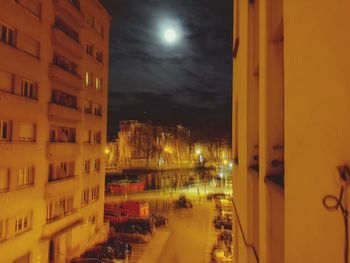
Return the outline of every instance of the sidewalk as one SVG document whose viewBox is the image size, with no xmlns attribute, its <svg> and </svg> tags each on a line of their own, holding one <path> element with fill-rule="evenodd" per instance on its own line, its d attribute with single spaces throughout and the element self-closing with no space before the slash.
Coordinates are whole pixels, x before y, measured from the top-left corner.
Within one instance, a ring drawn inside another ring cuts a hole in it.
<svg viewBox="0 0 350 263">
<path fill-rule="evenodd" d="M 162 250 L 166 243 L 170 235 L 171 231 L 168 228 L 164 229 L 157 229 L 152 239 L 148 244 L 144 251 L 142 256 L 141 257 L 138 261 L 138 263 L 156 263 L 162 251 Z"/>
</svg>

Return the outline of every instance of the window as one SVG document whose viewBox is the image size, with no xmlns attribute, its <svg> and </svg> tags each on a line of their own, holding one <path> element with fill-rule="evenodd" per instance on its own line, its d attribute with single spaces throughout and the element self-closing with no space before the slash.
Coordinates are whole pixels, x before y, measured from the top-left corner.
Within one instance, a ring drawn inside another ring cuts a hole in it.
<svg viewBox="0 0 350 263">
<path fill-rule="evenodd" d="M 84 111 L 85 113 L 92 114 L 92 102 L 90 101 L 85 101 L 84 107 Z"/>
<path fill-rule="evenodd" d="M 76 129 L 74 128 L 63 127 L 51 126 L 50 131 L 50 142 L 58 142 L 75 143 L 76 141 Z"/>
<path fill-rule="evenodd" d="M 83 163 L 83 172 L 86 174 L 90 173 L 90 160 L 84 160 Z"/>
<path fill-rule="evenodd" d="M 98 132 L 94 132 L 94 143 L 98 144 L 101 143 L 101 133 L 99 130 Z"/>
<path fill-rule="evenodd" d="M 40 42 L 34 39 L 28 35 L 22 32 L 18 35 L 18 48 L 31 55 L 37 58 L 39 58 L 40 54 Z"/>
<path fill-rule="evenodd" d="M 8 72 L 1 70 L 0 71 L 0 90 L 13 93 L 13 91 L 14 75 Z"/>
<path fill-rule="evenodd" d="M 60 180 L 62 180 L 68 178 L 74 177 L 75 167 L 75 163 L 72 161 L 60 161 L 62 162 L 55 163 L 51 163 L 49 166 L 49 182 Z"/>
<path fill-rule="evenodd" d="M 75 96 L 59 90 L 52 90 L 51 97 L 51 102 L 57 104 L 68 107 L 77 109 L 77 97 Z"/>
<path fill-rule="evenodd" d="M 97 200 L 99 197 L 99 186 L 96 186 L 92 188 L 91 191 L 91 200 Z"/>
<path fill-rule="evenodd" d="M 94 115 L 98 116 L 102 116 L 102 106 L 98 104 L 97 104 L 95 105 L 94 106 Z"/>
<path fill-rule="evenodd" d="M 30 229 L 31 219 L 31 212 L 17 217 L 15 223 L 15 234 L 18 234 L 23 232 L 29 229 Z"/>
<path fill-rule="evenodd" d="M 84 189 L 86 190 L 83 190 L 82 194 L 81 205 L 83 206 L 88 204 L 89 200 L 89 189 Z"/>
<path fill-rule="evenodd" d="M 34 166 L 29 166 L 27 167 L 23 167 L 18 169 L 17 187 L 21 187 L 30 186 L 34 184 L 35 168 Z"/>
<path fill-rule="evenodd" d="M 30 253 L 29 253 L 25 254 L 26 255 L 20 257 L 13 261 L 13 263 L 30 263 Z"/>
<path fill-rule="evenodd" d="M 10 132 L 11 122 L 6 120 L 0 120 L 0 141 L 10 141 Z"/>
<path fill-rule="evenodd" d="M 9 190 L 9 182 L 10 176 L 9 169 L 5 169 L 4 168 L 0 169 L 0 193 L 3 192 L 5 192 Z M 1 236 L 0 239 L 1 241 Z"/>
<path fill-rule="evenodd" d="M 19 141 L 22 142 L 35 142 L 35 131 L 36 125 L 32 123 L 19 123 Z"/>
<path fill-rule="evenodd" d="M 103 63 L 103 52 L 97 49 L 96 48 L 95 54 L 96 58 L 99 62 Z"/>
<path fill-rule="evenodd" d="M 94 48 L 92 44 L 86 44 L 86 53 L 90 55 L 91 56 L 93 56 L 94 52 Z"/>
<path fill-rule="evenodd" d="M 95 159 L 94 162 L 94 171 L 100 171 L 100 159 L 98 158 L 99 159 Z"/>
<path fill-rule="evenodd" d="M 85 75 L 85 86 L 92 86 L 92 73 L 90 72 L 86 72 Z"/>
<path fill-rule="evenodd" d="M 12 46 L 15 46 L 15 29 L 12 28 L 7 25 L 4 24 L 0 22 L 0 40 L 5 43 Z"/>
<path fill-rule="evenodd" d="M 65 216 L 74 212 L 74 201 L 73 196 L 68 196 L 70 197 L 64 197 L 57 200 L 51 201 L 47 206 L 47 212 L 46 219 L 47 223 L 49 223 L 57 220 L 64 217 Z"/>
<path fill-rule="evenodd" d="M 95 83 L 95 87 L 97 91 L 101 91 L 101 87 L 102 79 L 97 77 L 96 76 Z"/>
<path fill-rule="evenodd" d="M 84 135 L 83 142 L 86 143 L 91 143 L 91 134 L 92 134 L 91 130 L 84 130 Z"/>
<path fill-rule="evenodd" d="M 37 84 L 35 82 L 28 80 L 22 79 L 21 96 L 30 98 L 35 99 L 37 98 Z"/>
</svg>

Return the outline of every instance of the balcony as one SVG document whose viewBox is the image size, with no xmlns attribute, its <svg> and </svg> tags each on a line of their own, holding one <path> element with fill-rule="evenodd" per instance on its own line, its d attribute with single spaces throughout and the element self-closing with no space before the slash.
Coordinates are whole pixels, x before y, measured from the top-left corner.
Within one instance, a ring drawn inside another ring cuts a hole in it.
<svg viewBox="0 0 350 263">
<path fill-rule="evenodd" d="M 78 176 L 69 176 L 65 178 L 55 179 L 51 179 L 49 178 L 46 186 L 45 187 L 45 198 L 53 198 L 61 195 L 74 193 L 75 192 L 79 189 L 79 180 Z"/>
<path fill-rule="evenodd" d="M 81 122 L 82 120 L 82 113 L 80 110 L 73 108 L 68 107 L 61 105 L 49 102 L 48 107 L 48 116 L 52 118 L 74 122 Z"/>
<path fill-rule="evenodd" d="M 80 28 L 84 27 L 85 25 L 85 21 L 83 16 L 81 12 L 80 11 L 80 5 L 79 1 L 75 0 L 53 0 L 54 8 L 57 14 L 58 14 L 71 24 L 75 25 Z"/>
<path fill-rule="evenodd" d="M 77 40 L 69 36 L 59 28 L 55 27 L 52 27 L 51 36 L 51 40 L 54 47 L 56 47 L 66 53 L 68 53 L 67 55 L 78 59 L 82 59 L 84 54 L 84 50 Z"/>
<path fill-rule="evenodd" d="M 52 64 L 49 67 L 49 77 L 53 80 L 64 85 L 78 90 L 82 90 L 83 88 L 82 81 L 81 77 L 63 69 L 56 65 Z"/>
<path fill-rule="evenodd" d="M 56 142 L 55 142 L 48 142 L 47 145 L 47 155 L 49 158 L 54 156 L 57 157 L 57 156 L 64 157 L 75 157 L 80 154 L 80 145 L 77 143 Z"/>
<path fill-rule="evenodd" d="M 77 213 L 77 209 L 73 209 L 61 217 L 53 219 L 47 220 L 47 224 L 43 225 L 42 231 L 41 240 L 49 240 L 61 235 L 77 227 L 82 224 L 84 222 L 83 218 L 79 216 L 79 213 Z"/>
</svg>

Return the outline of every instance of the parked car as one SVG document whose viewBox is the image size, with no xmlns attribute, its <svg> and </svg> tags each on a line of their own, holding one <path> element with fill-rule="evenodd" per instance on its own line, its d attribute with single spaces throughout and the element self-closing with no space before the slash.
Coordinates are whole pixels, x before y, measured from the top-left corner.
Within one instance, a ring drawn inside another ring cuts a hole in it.
<svg viewBox="0 0 350 263">
<path fill-rule="evenodd" d="M 232 253 L 224 248 L 225 247 L 217 248 L 214 247 L 211 253 L 211 262 L 216 263 L 229 263 L 233 262 L 233 260 Z"/>
<path fill-rule="evenodd" d="M 223 229 L 228 229 L 232 230 L 232 220 L 231 220 L 227 218 L 222 218 L 221 216 L 217 216 L 213 221 L 215 228 L 220 229 L 225 228 Z"/>
<path fill-rule="evenodd" d="M 217 239 L 219 243 L 221 241 L 222 241 L 227 245 L 231 245 L 232 243 L 232 231 L 228 230 L 225 230 L 219 234 Z"/>
<path fill-rule="evenodd" d="M 117 258 L 119 259 L 123 259 L 130 258 L 132 254 L 132 247 L 129 243 L 123 242 L 122 241 L 115 238 L 111 238 L 107 240 L 106 244 L 111 247 L 116 251 L 117 251 Z"/>
<path fill-rule="evenodd" d="M 120 232 L 116 233 L 116 238 L 123 242 L 143 243 L 150 241 L 151 238 L 150 235 L 143 235 L 137 232 L 132 233 L 124 232 Z"/>
<path fill-rule="evenodd" d="M 177 200 L 175 204 L 176 204 L 176 207 L 183 208 L 193 208 L 193 206 L 192 202 L 188 199 L 187 199 L 185 195 L 181 195 L 178 200 Z"/>
<path fill-rule="evenodd" d="M 152 217 L 154 224 L 155 227 L 166 226 L 168 225 L 168 218 L 165 217 L 160 215 L 154 214 L 152 214 Z"/>
<path fill-rule="evenodd" d="M 117 232 L 121 232 L 134 233 L 136 232 L 144 235 L 148 235 L 151 233 L 147 230 L 146 230 L 138 225 L 136 225 L 128 223 L 124 223 L 124 224 L 116 226 L 114 226 Z"/>
<path fill-rule="evenodd" d="M 206 200 L 211 200 L 215 199 L 219 197 L 226 197 L 226 194 L 221 192 L 217 192 L 219 193 L 208 193 L 206 197 L 208 199 Z"/>
<path fill-rule="evenodd" d="M 116 259 L 114 250 L 110 247 L 106 246 L 97 246 L 85 252 L 81 257 L 81 258 L 92 259 L 96 259 L 100 261 L 98 262 L 110 262 L 112 263 Z"/>
</svg>

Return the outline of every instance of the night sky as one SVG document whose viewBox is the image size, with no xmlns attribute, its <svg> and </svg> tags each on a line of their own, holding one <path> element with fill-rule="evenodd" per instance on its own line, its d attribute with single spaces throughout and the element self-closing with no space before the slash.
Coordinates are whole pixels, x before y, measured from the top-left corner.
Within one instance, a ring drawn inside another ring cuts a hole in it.
<svg viewBox="0 0 350 263">
<path fill-rule="evenodd" d="M 109 134 L 117 131 L 118 121 L 123 120 L 134 119 L 144 121 L 151 120 L 156 123 L 169 125 L 180 124 L 190 127 L 195 136 L 204 137 L 211 135 L 219 136 L 231 134 L 231 100 L 232 66 L 232 0 L 101 0 L 104 5 L 113 18 L 110 33 L 110 59 L 108 128 Z M 168 44 L 164 39 L 164 31 L 169 28 L 176 33 L 176 42 Z"/>
</svg>

